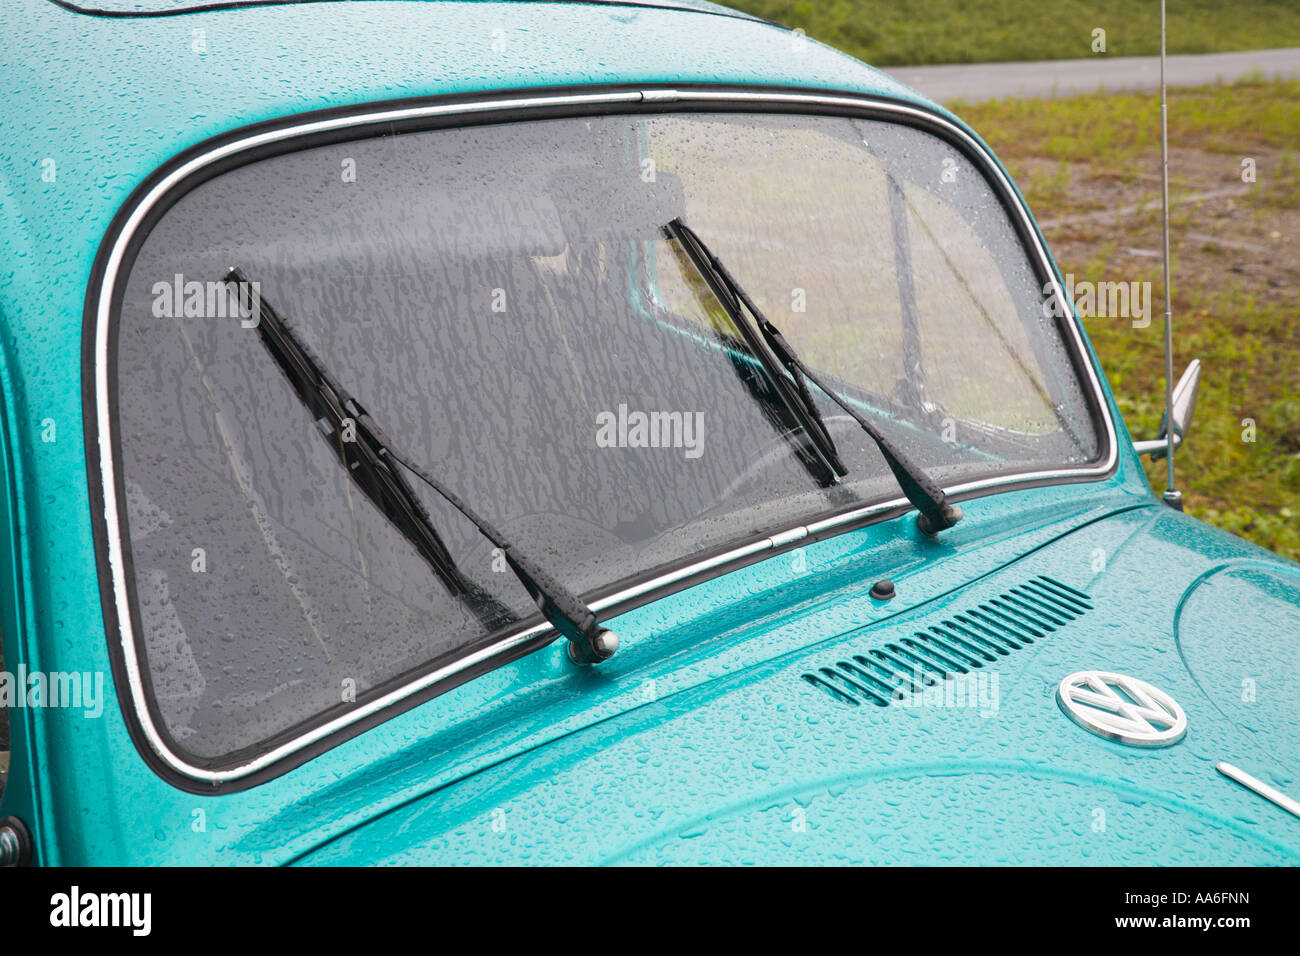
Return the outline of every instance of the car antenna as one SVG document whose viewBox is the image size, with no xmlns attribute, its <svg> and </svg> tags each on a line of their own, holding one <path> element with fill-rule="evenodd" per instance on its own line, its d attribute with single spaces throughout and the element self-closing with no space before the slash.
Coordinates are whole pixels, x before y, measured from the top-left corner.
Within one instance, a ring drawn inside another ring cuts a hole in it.
<svg viewBox="0 0 1300 956">
<path fill-rule="evenodd" d="M 1166 423 L 1167 486 L 1162 496 L 1163 502 L 1179 511 L 1183 511 L 1183 498 L 1175 483 L 1175 449 L 1177 445 L 1173 423 L 1173 347 L 1170 269 L 1168 146 L 1167 123 L 1166 62 L 1166 0 L 1161 0 L 1160 17 L 1160 94 L 1162 194 L 1163 283 L 1165 304 L 1164 323 Z"/>
</svg>

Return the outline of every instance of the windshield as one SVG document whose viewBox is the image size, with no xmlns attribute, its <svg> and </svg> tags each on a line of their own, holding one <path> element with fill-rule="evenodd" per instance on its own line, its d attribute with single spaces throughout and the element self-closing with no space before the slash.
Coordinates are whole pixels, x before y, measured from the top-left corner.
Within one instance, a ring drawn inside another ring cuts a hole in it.
<svg viewBox="0 0 1300 956">
<path fill-rule="evenodd" d="M 822 391 L 811 396 L 847 474 L 836 479 L 707 284 L 664 226 L 676 217 L 691 223 L 802 357 L 937 482 L 946 486 L 992 476 L 1075 468 L 1098 459 L 1102 442 L 1042 283 L 993 188 L 959 150 L 925 131 L 880 121 L 816 115 L 704 113 L 573 117 L 389 135 L 288 152 L 218 174 L 181 197 L 151 229 L 130 266 L 116 330 L 116 423 L 139 656 L 164 732 L 179 751 L 208 764 L 243 755 L 535 620 L 538 607 L 482 532 L 423 484 L 413 490 L 457 569 L 495 610 L 489 615 L 451 590 L 372 496 L 363 495 L 303 403 L 222 279 L 236 267 L 401 449 L 576 595 L 600 595 L 686 561 L 901 494 L 872 439 Z"/>
</svg>

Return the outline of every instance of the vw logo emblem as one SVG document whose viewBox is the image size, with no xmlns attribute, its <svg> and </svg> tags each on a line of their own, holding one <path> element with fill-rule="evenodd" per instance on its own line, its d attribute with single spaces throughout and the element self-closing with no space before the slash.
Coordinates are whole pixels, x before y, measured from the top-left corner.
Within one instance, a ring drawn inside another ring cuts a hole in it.
<svg viewBox="0 0 1300 956">
<path fill-rule="evenodd" d="M 1060 683 L 1057 694 L 1058 703 L 1067 716 L 1084 728 L 1103 737 L 1136 747 L 1164 747 L 1178 742 L 1186 734 L 1187 720 L 1185 712 L 1169 695 L 1146 682 L 1118 673 L 1088 670 L 1071 674 Z"/>
</svg>

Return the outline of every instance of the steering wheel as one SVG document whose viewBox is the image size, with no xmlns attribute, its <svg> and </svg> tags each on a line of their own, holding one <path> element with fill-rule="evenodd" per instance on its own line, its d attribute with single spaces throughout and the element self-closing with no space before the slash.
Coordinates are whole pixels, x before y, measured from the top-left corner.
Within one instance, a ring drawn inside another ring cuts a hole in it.
<svg viewBox="0 0 1300 956">
<path fill-rule="evenodd" d="M 789 461 L 795 454 L 788 436 L 792 434 L 797 437 L 801 432 L 796 431 L 781 434 L 764 446 L 764 450 L 752 461 L 736 479 L 729 483 L 719 499 L 720 504 L 728 500 L 753 483 L 777 463 Z M 837 433 L 849 436 L 856 436 L 864 434 L 859 423 L 847 414 L 826 416 L 822 422 L 833 440 Z"/>
</svg>

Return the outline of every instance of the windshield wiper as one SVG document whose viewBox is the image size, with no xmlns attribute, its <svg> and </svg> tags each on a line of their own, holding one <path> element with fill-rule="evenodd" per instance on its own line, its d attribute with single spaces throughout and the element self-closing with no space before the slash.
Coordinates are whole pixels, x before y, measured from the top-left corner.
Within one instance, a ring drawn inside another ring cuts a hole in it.
<svg viewBox="0 0 1300 956">
<path fill-rule="evenodd" d="M 782 374 L 743 315 L 734 283 L 695 232 L 688 227 L 681 218 L 675 218 L 664 226 L 666 237 L 677 241 L 700 275 L 731 318 L 747 350 L 759 363 L 789 415 L 808 437 L 831 482 L 848 473 L 805 384 L 799 378 Z"/>
<path fill-rule="evenodd" d="M 485 602 L 494 605 L 495 620 L 518 618 L 472 583 L 457 567 L 425 509 L 404 476 L 403 469 L 420 479 L 475 525 L 496 548 L 552 626 L 569 641 L 569 655 L 580 665 L 607 660 L 618 648 L 618 636 L 598 624 L 593 610 L 513 546 L 504 535 L 428 472 L 398 451 L 365 408 L 334 379 L 319 359 L 260 295 L 249 296 L 252 285 L 237 266 L 223 277 L 239 297 L 241 309 L 255 324 L 262 342 L 316 420 L 346 473 L 413 545 L 452 594 L 466 599 L 476 608 Z"/>
<path fill-rule="evenodd" d="M 745 290 L 696 233 L 678 217 L 668 223 L 664 230 L 670 237 L 678 238 L 711 287 L 718 286 L 714 292 L 748 342 L 754 337 L 744 310 L 752 315 L 767 346 L 788 372 L 806 416 L 817 430 L 808 429 L 815 441 L 831 442 L 806 383 L 811 382 L 841 407 L 874 441 L 908 500 L 919 510 L 918 526 L 928 536 L 955 525 L 963 517 L 961 508 L 947 502 L 945 492 L 920 468 L 913 463 L 892 441 L 803 362 L 776 326 L 767 319 Z M 784 380 L 759 349 L 755 349 L 765 367 Z M 848 473 L 837 457 L 831 457 L 840 475 Z M 834 445 L 830 443 L 830 455 L 835 456 Z"/>
</svg>

